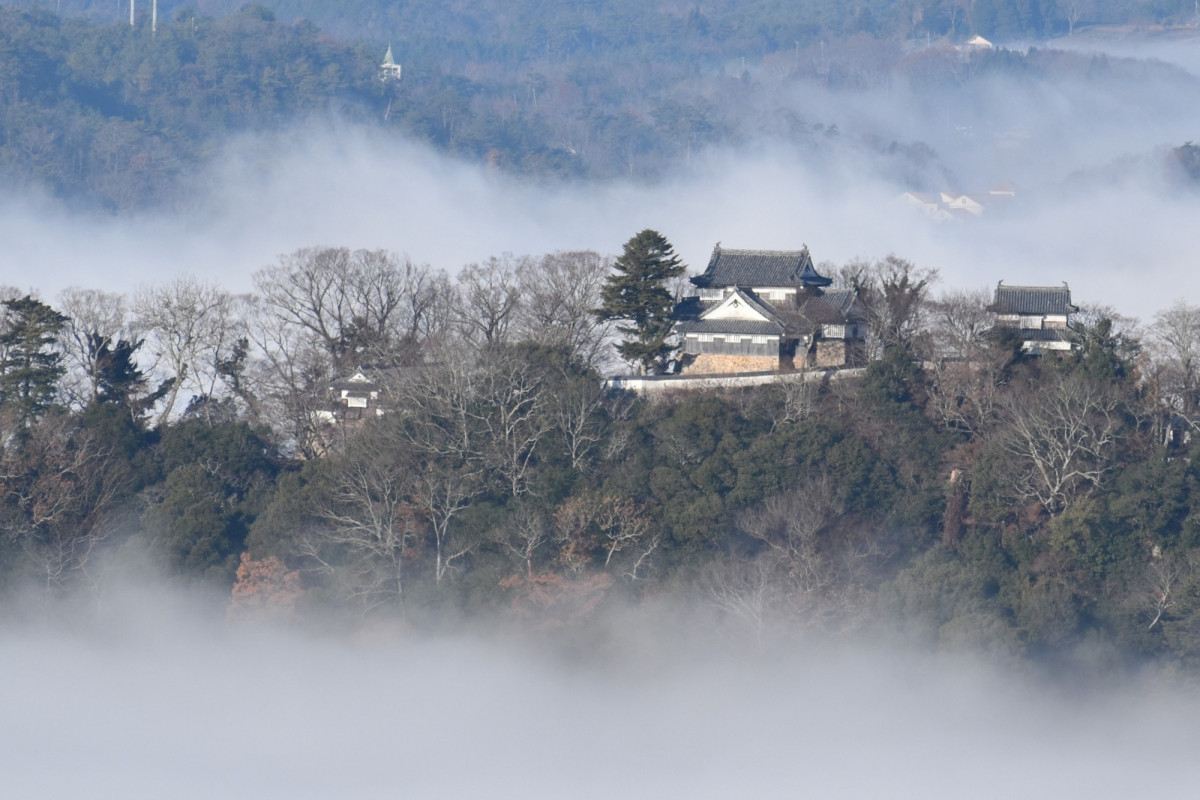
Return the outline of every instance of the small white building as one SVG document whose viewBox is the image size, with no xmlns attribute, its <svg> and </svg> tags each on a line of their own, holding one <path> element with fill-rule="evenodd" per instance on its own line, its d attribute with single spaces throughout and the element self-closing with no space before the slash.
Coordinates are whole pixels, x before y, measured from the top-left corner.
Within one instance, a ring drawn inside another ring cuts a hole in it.
<svg viewBox="0 0 1200 800">
<path fill-rule="evenodd" d="M 1065 281 L 1061 287 L 1029 286 L 1005 286 L 1002 280 L 997 286 L 993 304 L 987 309 L 995 314 L 995 327 L 998 331 L 1015 330 L 1022 341 L 1022 349 L 1027 352 L 1038 354 L 1049 351 L 1069 351 L 1075 347 L 1070 328 L 1070 316 L 1079 310 L 1071 301 L 1070 289 Z"/>
<path fill-rule="evenodd" d="M 360 369 L 348 378 L 333 381 L 331 387 L 337 401 L 344 410 L 341 414 L 342 418 L 347 420 L 360 419 L 373 411 L 377 416 L 383 412 L 378 406 L 380 386 L 365 375 Z"/>
</svg>

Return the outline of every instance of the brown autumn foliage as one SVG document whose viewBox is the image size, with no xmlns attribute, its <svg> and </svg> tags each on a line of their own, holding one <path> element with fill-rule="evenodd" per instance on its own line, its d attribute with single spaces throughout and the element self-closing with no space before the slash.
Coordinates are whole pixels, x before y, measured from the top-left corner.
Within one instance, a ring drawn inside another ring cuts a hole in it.
<svg viewBox="0 0 1200 800">
<path fill-rule="evenodd" d="M 275 555 L 258 560 L 243 552 L 237 572 L 228 614 L 231 619 L 244 620 L 289 620 L 294 618 L 296 604 L 302 592 L 299 572 L 290 569 Z"/>
</svg>

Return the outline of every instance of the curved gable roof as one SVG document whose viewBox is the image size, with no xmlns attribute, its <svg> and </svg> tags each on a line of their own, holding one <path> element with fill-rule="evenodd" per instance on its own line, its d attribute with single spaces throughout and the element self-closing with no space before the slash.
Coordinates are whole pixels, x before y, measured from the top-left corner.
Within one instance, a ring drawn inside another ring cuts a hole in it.
<svg viewBox="0 0 1200 800">
<path fill-rule="evenodd" d="M 754 297 L 752 292 L 738 288 L 733 291 L 727 298 L 703 311 L 700 315 L 700 319 L 747 319 L 751 317 L 756 317 L 760 320 L 776 320 L 777 316 L 770 307 L 764 304 Z"/>
<path fill-rule="evenodd" d="M 816 272 L 807 247 L 797 251 L 784 251 L 724 249 L 717 243 L 704 274 L 691 279 L 697 287 L 828 287 L 832 281 Z"/>
</svg>

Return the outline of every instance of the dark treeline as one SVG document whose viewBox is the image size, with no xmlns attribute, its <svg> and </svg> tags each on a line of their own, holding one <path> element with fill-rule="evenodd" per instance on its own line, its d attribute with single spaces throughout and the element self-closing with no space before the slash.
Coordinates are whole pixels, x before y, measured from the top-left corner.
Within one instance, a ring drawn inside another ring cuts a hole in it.
<svg viewBox="0 0 1200 800">
<path fill-rule="evenodd" d="M 604 52 L 677 61 L 714 55 L 758 58 L 776 52 L 859 33 L 892 39 L 981 34 L 992 39 L 1040 38 L 1091 25 L 1191 23 L 1195 8 L 1184 0 L 935 0 L 867 0 L 852 4 L 818 0 L 796 3 L 719 1 L 650 4 L 627 0 L 589 0 L 585 2 L 532 2 L 528 0 L 470 0 L 452 5 L 425 0 L 349 0 L 334 7 L 318 0 L 262 0 L 258 4 L 285 20 L 306 18 L 337 35 L 388 40 L 420 58 L 505 62 L 563 59 Z M 83 15 L 98 21 L 129 21 L 129 2 L 117 4 L 95 0 L 7 0 L 11 6 L 54 7 L 63 14 Z M 196 12 L 216 16 L 234 13 L 246 4 L 241 0 L 160 0 L 160 19 Z M 136 3 L 137 18 L 149 20 L 150 0 Z"/>
<path fill-rule="evenodd" d="M 601 373 L 612 357 L 613 330 L 597 314 L 610 261 L 591 252 L 496 258 L 464 268 L 457 279 L 383 252 L 314 248 L 292 253 L 256 274 L 254 294 L 239 296 L 186 277 L 126 297 L 85 289 L 67 291 L 52 304 L 9 290 L 0 321 L 0 509 L 0 579 L 9 590 L 36 585 L 53 595 L 99 580 L 99 562 L 150 563 L 184 583 L 200 582 L 231 592 L 234 614 L 302 617 L 328 606 L 365 617 L 396 614 L 431 624 L 445 613 L 501 613 L 542 626 L 568 626 L 613 603 L 671 596 L 712 609 L 759 641 L 806 631 L 853 634 L 883 623 L 941 648 L 980 648 L 1038 660 L 1108 652 L 1116 664 L 1156 659 L 1194 667 L 1200 646 L 1200 476 L 1190 456 L 1192 430 L 1200 416 L 1200 308 L 1178 303 L 1141 330 L 1109 309 L 1078 314 L 1072 352 L 1037 359 L 992 330 L 986 293 L 932 292 L 935 276 L 894 257 L 835 270 L 861 290 L 871 327 L 869 367 L 858 377 L 795 374 L 774 385 L 742 390 L 685 392 L 652 402 L 604 389 Z"/>
<path fill-rule="evenodd" d="M 230 134 L 330 118 L 371 125 L 493 168 L 528 176 L 651 179 L 686 167 L 713 145 L 733 145 L 763 137 L 809 152 L 842 146 L 885 155 L 898 182 L 919 187 L 943 167 L 928 144 L 895 141 L 880 131 L 845 131 L 786 100 L 789 86 L 806 81 L 835 90 L 874 89 L 900 79 L 935 91 L 966 86 L 979 77 L 1001 74 L 1035 80 L 1085 76 L 1183 79 L 1165 65 L 1053 52 L 980 51 L 967 55 L 950 45 L 983 26 L 987 3 L 811 5 L 785 11 L 771 4 L 680 8 L 677 14 L 641 4 L 576 4 L 554 12 L 532 5 L 364 4 L 335 10 L 365 20 L 336 40 L 317 27 L 332 24 L 326 4 L 249 5 L 237 10 L 219 3 L 161 6 L 157 32 L 152 34 L 141 3 L 135 27 L 107 4 L 84 16 L 59 16 L 34 3 L 29 10 L 0 6 L 0 178 L 10 187 L 33 184 L 71 203 L 119 210 L 186 206 L 198 188 L 194 173 L 220 152 Z M 1036 16 L 1048 34 L 1063 18 L 1034 3 L 995 4 Z M 404 71 L 400 80 L 380 81 L 379 65 L 389 43 Z M 63 13 L 80 9 L 63 2 Z"/>
</svg>

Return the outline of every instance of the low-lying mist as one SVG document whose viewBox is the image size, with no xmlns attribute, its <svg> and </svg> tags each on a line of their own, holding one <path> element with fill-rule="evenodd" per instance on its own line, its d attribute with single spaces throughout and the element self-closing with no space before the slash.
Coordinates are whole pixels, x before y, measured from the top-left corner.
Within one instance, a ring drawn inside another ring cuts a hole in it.
<svg viewBox="0 0 1200 800">
<path fill-rule="evenodd" d="M 337 634 L 229 624 L 209 604 L 161 590 L 110 591 L 87 612 L 74 608 L 55 624 L 6 623 L 0 630 L 0 745 L 5 753 L 5 794 L 15 797 L 521 797 L 920 797 L 925 798 L 1112 797 L 1185 792 L 1200 775 L 1194 756 L 1196 696 L 1166 682 L 1075 689 L 1009 673 L 964 656 L 929 656 L 898 648 L 809 641 L 786 647 L 746 648 L 691 624 L 681 611 L 615 614 L 583 650 L 496 633 L 429 637 L 396 627 Z"/>
<path fill-rule="evenodd" d="M 125 290 L 186 271 L 214 279 L 235 290 L 249 289 L 249 275 L 283 253 L 314 244 L 391 249 L 449 270 L 498 254 L 588 248 L 611 254 L 634 232 L 650 226 L 663 232 L 693 269 L 702 271 L 713 245 L 790 249 L 807 243 L 818 261 L 876 258 L 892 252 L 940 271 L 947 287 L 1069 281 L 1078 302 L 1111 304 L 1127 315 L 1147 317 L 1166 304 L 1163 285 L 1186 297 L 1200 290 L 1192 267 L 1198 194 L 1167 176 L 1167 153 L 1200 129 L 1199 81 L 1175 42 L 1169 59 L 1053 80 L 999 75 L 950 88 L 914 88 L 898 80 L 887 90 L 836 93 L 808 83 L 781 85 L 778 104 L 828 126 L 816 145 L 754 137 L 740 147 L 697 151 L 681 173 L 653 184 L 628 180 L 564 183 L 517 179 L 369 129 L 328 123 L 233 139 L 191 184 L 185 209 L 115 217 L 67 212 L 55 201 L 21 194 L 0 198 L 0 264 L 5 282 L 53 296 L 68 284 Z M 1017 194 L 1002 212 L 937 224 L 896 200 L 904 189 L 981 193 L 1004 181 L 1015 182 Z M 914 162 L 911 147 L 920 142 L 932 148 L 932 160 Z"/>
</svg>

